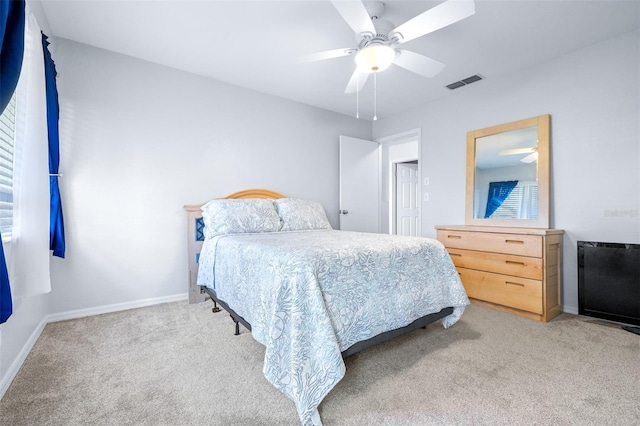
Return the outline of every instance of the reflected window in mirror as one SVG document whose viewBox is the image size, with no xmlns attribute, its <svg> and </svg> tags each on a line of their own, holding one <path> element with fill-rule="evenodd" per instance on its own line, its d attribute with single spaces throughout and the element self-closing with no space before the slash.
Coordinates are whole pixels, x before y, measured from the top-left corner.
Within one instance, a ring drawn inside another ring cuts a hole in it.
<svg viewBox="0 0 640 426">
<path fill-rule="evenodd" d="M 525 128 L 476 138 L 474 218 L 495 219 L 538 219 L 537 184 L 538 130 L 536 125 Z"/>
<path fill-rule="evenodd" d="M 495 182 L 491 182 L 487 197 L 488 202 L 484 211 L 484 216 L 477 216 L 487 219 L 538 219 L 538 186 L 537 181 L 520 181 Z M 510 183 L 508 191 L 498 191 L 506 183 Z"/>
</svg>

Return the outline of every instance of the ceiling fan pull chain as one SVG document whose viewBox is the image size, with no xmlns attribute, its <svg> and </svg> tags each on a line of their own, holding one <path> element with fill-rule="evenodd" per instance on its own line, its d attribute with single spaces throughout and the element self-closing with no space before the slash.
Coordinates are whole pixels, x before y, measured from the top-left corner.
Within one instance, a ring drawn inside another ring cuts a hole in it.
<svg viewBox="0 0 640 426">
<path fill-rule="evenodd" d="M 377 119 L 377 72 L 374 72 L 374 115 L 373 120 L 376 121 Z"/>
<path fill-rule="evenodd" d="M 359 90 L 356 90 L 356 118 L 359 119 Z M 356 87 L 359 88 L 359 74 L 356 74 Z"/>
</svg>

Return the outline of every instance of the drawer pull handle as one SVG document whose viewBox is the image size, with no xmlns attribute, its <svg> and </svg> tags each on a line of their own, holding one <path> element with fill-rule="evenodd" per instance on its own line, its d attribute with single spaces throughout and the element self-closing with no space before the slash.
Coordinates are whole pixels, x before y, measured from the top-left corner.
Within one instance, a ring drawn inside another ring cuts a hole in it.
<svg viewBox="0 0 640 426">
<path fill-rule="evenodd" d="M 462 254 L 458 253 L 450 253 L 449 252 L 450 256 L 455 256 L 462 257 Z"/>
<path fill-rule="evenodd" d="M 525 263 L 524 262 L 514 261 L 507 260 L 505 261 L 507 264 L 511 264 L 525 266 Z"/>
<path fill-rule="evenodd" d="M 505 243 L 510 244 L 524 244 L 524 241 L 520 240 L 511 240 L 507 239 L 506 241 L 505 239 Z"/>
<path fill-rule="evenodd" d="M 447 238 L 456 239 L 461 239 L 462 237 L 458 235 L 447 235 Z"/>
<path fill-rule="evenodd" d="M 522 286 L 520 287 L 525 287 L 525 285 L 524 284 L 510 281 L 505 281 L 505 284 L 511 285 Z"/>
</svg>

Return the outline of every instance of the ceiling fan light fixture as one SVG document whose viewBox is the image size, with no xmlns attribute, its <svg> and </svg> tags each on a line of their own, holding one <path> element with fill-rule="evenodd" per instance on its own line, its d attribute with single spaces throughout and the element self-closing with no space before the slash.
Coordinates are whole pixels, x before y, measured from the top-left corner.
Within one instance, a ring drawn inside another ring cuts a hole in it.
<svg viewBox="0 0 640 426">
<path fill-rule="evenodd" d="M 395 58 L 396 53 L 394 49 L 389 46 L 382 44 L 372 44 L 359 51 L 358 52 L 355 57 L 357 68 L 363 72 L 370 73 L 383 71 L 389 67 Z"/>
</svg>

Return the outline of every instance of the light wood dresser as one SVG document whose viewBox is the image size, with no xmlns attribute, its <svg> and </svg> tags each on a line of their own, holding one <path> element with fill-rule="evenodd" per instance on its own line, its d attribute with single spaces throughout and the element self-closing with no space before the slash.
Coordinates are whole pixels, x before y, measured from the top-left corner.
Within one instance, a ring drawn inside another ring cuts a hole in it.
<svg viewBox="0 0 640 426">
<path fill-rule="evenodd" d="M 561 278 L 563 230 L 548 229 L 467 226 L 436 226 L 438 239 L 447 249 L 459 273 L 466 291 L 472 302 L 540 321 L 547 322 L 562 312 L 561 300 L 562 282 Z"/>
</svg>

